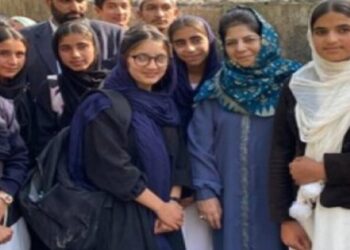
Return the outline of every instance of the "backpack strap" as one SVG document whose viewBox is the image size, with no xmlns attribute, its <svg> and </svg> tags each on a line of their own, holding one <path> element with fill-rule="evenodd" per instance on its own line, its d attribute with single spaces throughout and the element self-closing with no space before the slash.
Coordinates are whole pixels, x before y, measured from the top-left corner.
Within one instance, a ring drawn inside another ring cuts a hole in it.
<svg viewBox="0 0 350 250">
<path fill-rule="evenodd" d="M 106 89 L 98 89 L 90 92 L 88 93 L 90 94 L 97 93 L 95 92 L 100 93 L 104 95 L 111 101 L 112 107 L 118 117 L 119 121 L 123 124 L 126 129 L 129 128 L 131 122 L 132 110 L 130 105 L 127 99 L 120 93 L 114 90 Z"/>
<path fill-rule="evenodd" d="M 61 92 L 59 87 L 58 80 L 58 75 L 48 75 L 47 78 L 49 89 L 50 97 L 51 109 L 60 116 L 62 115 L 64 108 L 64 103 Z"/>
</svg>

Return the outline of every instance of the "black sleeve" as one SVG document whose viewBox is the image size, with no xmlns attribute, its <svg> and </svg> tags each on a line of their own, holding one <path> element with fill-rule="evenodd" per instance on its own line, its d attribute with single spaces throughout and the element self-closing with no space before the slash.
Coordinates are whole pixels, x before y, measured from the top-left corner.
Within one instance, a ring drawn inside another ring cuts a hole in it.
<svg viewBox="0 0 350 250">
<path fill-rule="evenodd" d="M 44 83 L 41 87 L 37 96 L 34 102 L 34 108 L 35 122 L 34 126 L 36 139 L 33 148 L 34 155 L 37 156 L 46 145 L 60 130 L 58 119 L 58 114 L 53 111 L 51 107 L 50 91 L 48 83 Z"/>
<path fill-rule="evenodd" d="M 342 207 L 350 209 L 350 169 L 349 171 L 350 153 L 349 152 L 345 153 L 340 153 L 324 154 L 324 162 L 326 174 L 327 179 L 323 190 L 320 197 L 320 202 L 323 206 L 328 207 Z"/>
<path fill-rule="evenodd" d="M 138 168 L 131 163 L 131 158 L 128 152 L 128 128 L 118 120 L 114 110 L 109 108 L 98 115 L 93 121 L 89 123 L 85 131 L 84 153 L 85 157 L 87 177 L 99 188 L 112 194 L 117 198 L 124 201 L 128 201 L 133 200 L 143 192 L 146 186 L 143 174 Z"/>
<path fill-rule="evenodd" d="M 350 185 L 350 169 L 349 165 L 350 161 L 350 152 L 346 153 L 333 153 L 325 154 L 324 157 L 324 162 L 327 179 L 327 185 Z"/>
<path fill-rule="evenodd" d="M 175 185 L 184 187 L 188 188 L 192 188 L 192 180 L 190 167 L 189 162 L 189 157 L 186 145 L 184 140 L 184 136 L 181 134 L 182 130 L 180 128 L 168 127 L 162 129 L 166 139 L 167 147 L 171 159 L 172 169 L 172 185 L 175 186 Z"/>
<path fill-rule="evenodd" d="M 293 185 L 294 185 L 291 177 L 289 173 L 289 164 L 295 156 L 295 149 L 296 145 L 290 122 L 288 118 L 294 107 L 290 107 L 290 99 L 293 98 L 288 86 L 286 85 L 283 89 L 274 119 L 274 125 L 269 172 L 269 200 L 270 212 L 274 221 L 281 222 L 284 220 L 289 219 L 288 210 L 294 198 Z"/>
</svg>

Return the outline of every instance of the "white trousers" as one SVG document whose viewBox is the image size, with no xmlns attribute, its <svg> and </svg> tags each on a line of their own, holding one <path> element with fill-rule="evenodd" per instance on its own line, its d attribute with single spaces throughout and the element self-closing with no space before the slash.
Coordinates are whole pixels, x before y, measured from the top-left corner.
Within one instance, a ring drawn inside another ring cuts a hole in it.
<svg viewBox="0 0 350 250">
<path fill-rule="evenodd" d="M 195 204 L 194 203 L 189 206 L 185 208 L 184 223 L 182 230 L 186 247 L 186 250 L 213 250 L 212 232 L 210 226 L 203 220 L 199 219 L 199 215 Z"/>
<path fill-rule="evenodd" d="M 11 226 L 11 228 L 13 231 L 12 239 L 4 244 L 0 244 L 0 250 L 29 250 L 31 246 L 30 237 L 27 228 L 26 224 L 23 218 L 20 218 L 16 223 Z"/>
</svg>

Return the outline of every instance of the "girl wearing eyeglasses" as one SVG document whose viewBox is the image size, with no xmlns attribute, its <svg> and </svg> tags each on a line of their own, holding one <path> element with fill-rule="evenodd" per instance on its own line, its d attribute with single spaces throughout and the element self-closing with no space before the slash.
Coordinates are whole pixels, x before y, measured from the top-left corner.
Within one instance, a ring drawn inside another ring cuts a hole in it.
<svg viewBox="0 0 350 250">
<path fill-rule="evenodd" d="M 166 37 L 151 25 L 139 25 L 130 28 L 125 34 L 121 45 L 120 56 L 117 66 L 105 82 L 105 88 L 114 94 L 113 100 L 100 92 L 89 94 L 78 109 L 72 120 L 69 151 L 69 167 L 72 173 L 77 173 L 79 182 L 109 194 L 112 198 L 102 211 L 99 232 L 99 249 L 110 250 L 185 250 L 180 229 L 183 223 L 183 210 L 178 201 L 181 195 L 182 186 L 187 186 L 190 182 L 186 159 L 186 154 L 180 134 L 180 124 L 179 115 L 171 95 L 174 88 L 175 73 L 170 56 L 170 44 Z M 116 108 L 111 103 L 118 102 L 123 103 Z"/>
<path fill-rule="evenodd" d="M 195 97 L 195 105 L 194 114 L 188 128 L 188 145 L 190 152 L 193 179 L 200 218 L 207 222 L 213 230 L 214 250 L 250 249 L 269 250 L 283 249 L 279 236 L 279 229 L 277 223 L 273 223 L 270 219 L 268 211 L 267 188 L 267 170 L 273 119 L 280 90 L 283 85 L 283 81 L 298 68 L 300 64 L 281 58 L 277 34 L 271 25 L 265 21 L 263 17 L 254 10 L 244 6 L 237 6 L 222 16 L 219 25 L 219 34 L 224 50 L 225 57 L 222 67 L 214 77 L 204 83 Z"/>
<path fill-rule="evenodd" d="M 72 117 L 79 103 L 82 96 L 89 90 L 99 88 L 102 81 L 106 77 L 107 71 L 103 69 L 103 65 L 100 59 L 98 47 L 98 42 L 92 29 L 84 21 L 68 22 L 60 26 L 56 32 L 53 39 L 53 48 L 57 58 L 61 70 L 61 74 L 48 76 L 46 84 L 43 84 L 36 98 L 35 112 L 36 118 L 35 118 L 37 130 L 35 131 L 37 140 L 35 145 L 34 154 L 38 155 L 47 142 L 64 127 L 69 125 Z"/>
</svg>

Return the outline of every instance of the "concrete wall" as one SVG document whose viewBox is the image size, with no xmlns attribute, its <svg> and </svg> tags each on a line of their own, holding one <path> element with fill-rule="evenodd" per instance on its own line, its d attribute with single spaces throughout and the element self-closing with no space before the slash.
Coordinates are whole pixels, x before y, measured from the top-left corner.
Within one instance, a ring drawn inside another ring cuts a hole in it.
<svg viewBox="0 0 350 250">
<path fill-rule="evenodd" d="M 272 0 L 268 1 L 264 0 L 178 0 L 182 12 L 185 13 L 203 16 L 212 26 L 215 31 L 217 28 L 218 20 L 223 13 L 237 3 L 245 3 L 255 8 L 264 15 L 266 19 L 272 23 L 277 29 L 280 35 L 284 54 L 288 57 L 306 62 L 309 58 L 309 50 L 306 41 L 306 27 L 308 14 L 313 4 L 320 0 Z M 44 0 L 0 0 L 0 13 L 8 15 L 24 15 L 39 20 L 44 20 L 48 17 L 49 13 Z M 91 18 L 95 15 L 90 7 L 89 15 Z"/>
<path fill-rule="evenodd" d="M 271 24 L 275 26 L 280 36 L 284 55 L 290 58 L 299 60 L 305 62 L 309 60 L 310 56 L 309 48 L 306 40 L 307 22 L 309 12 L 313 5 L 312 1 L 308 1 L 300 3 L 294 2 L 286 2 L 279 0 L 280 1 L 275 1 L 259 3 L 249 3 L 245 0 L 245 4 L 253 7 L 261 13 Z M 223 13 L 234 6 L 238 2 L 229 2 L 229 1 L 222 4 L 211 3 L 204 6 L 192 5 L 181 5 L 182 12 L 204 16 L 210 23 L 214 30 L 217 30 L 218 20 Z"/>
</svg>

